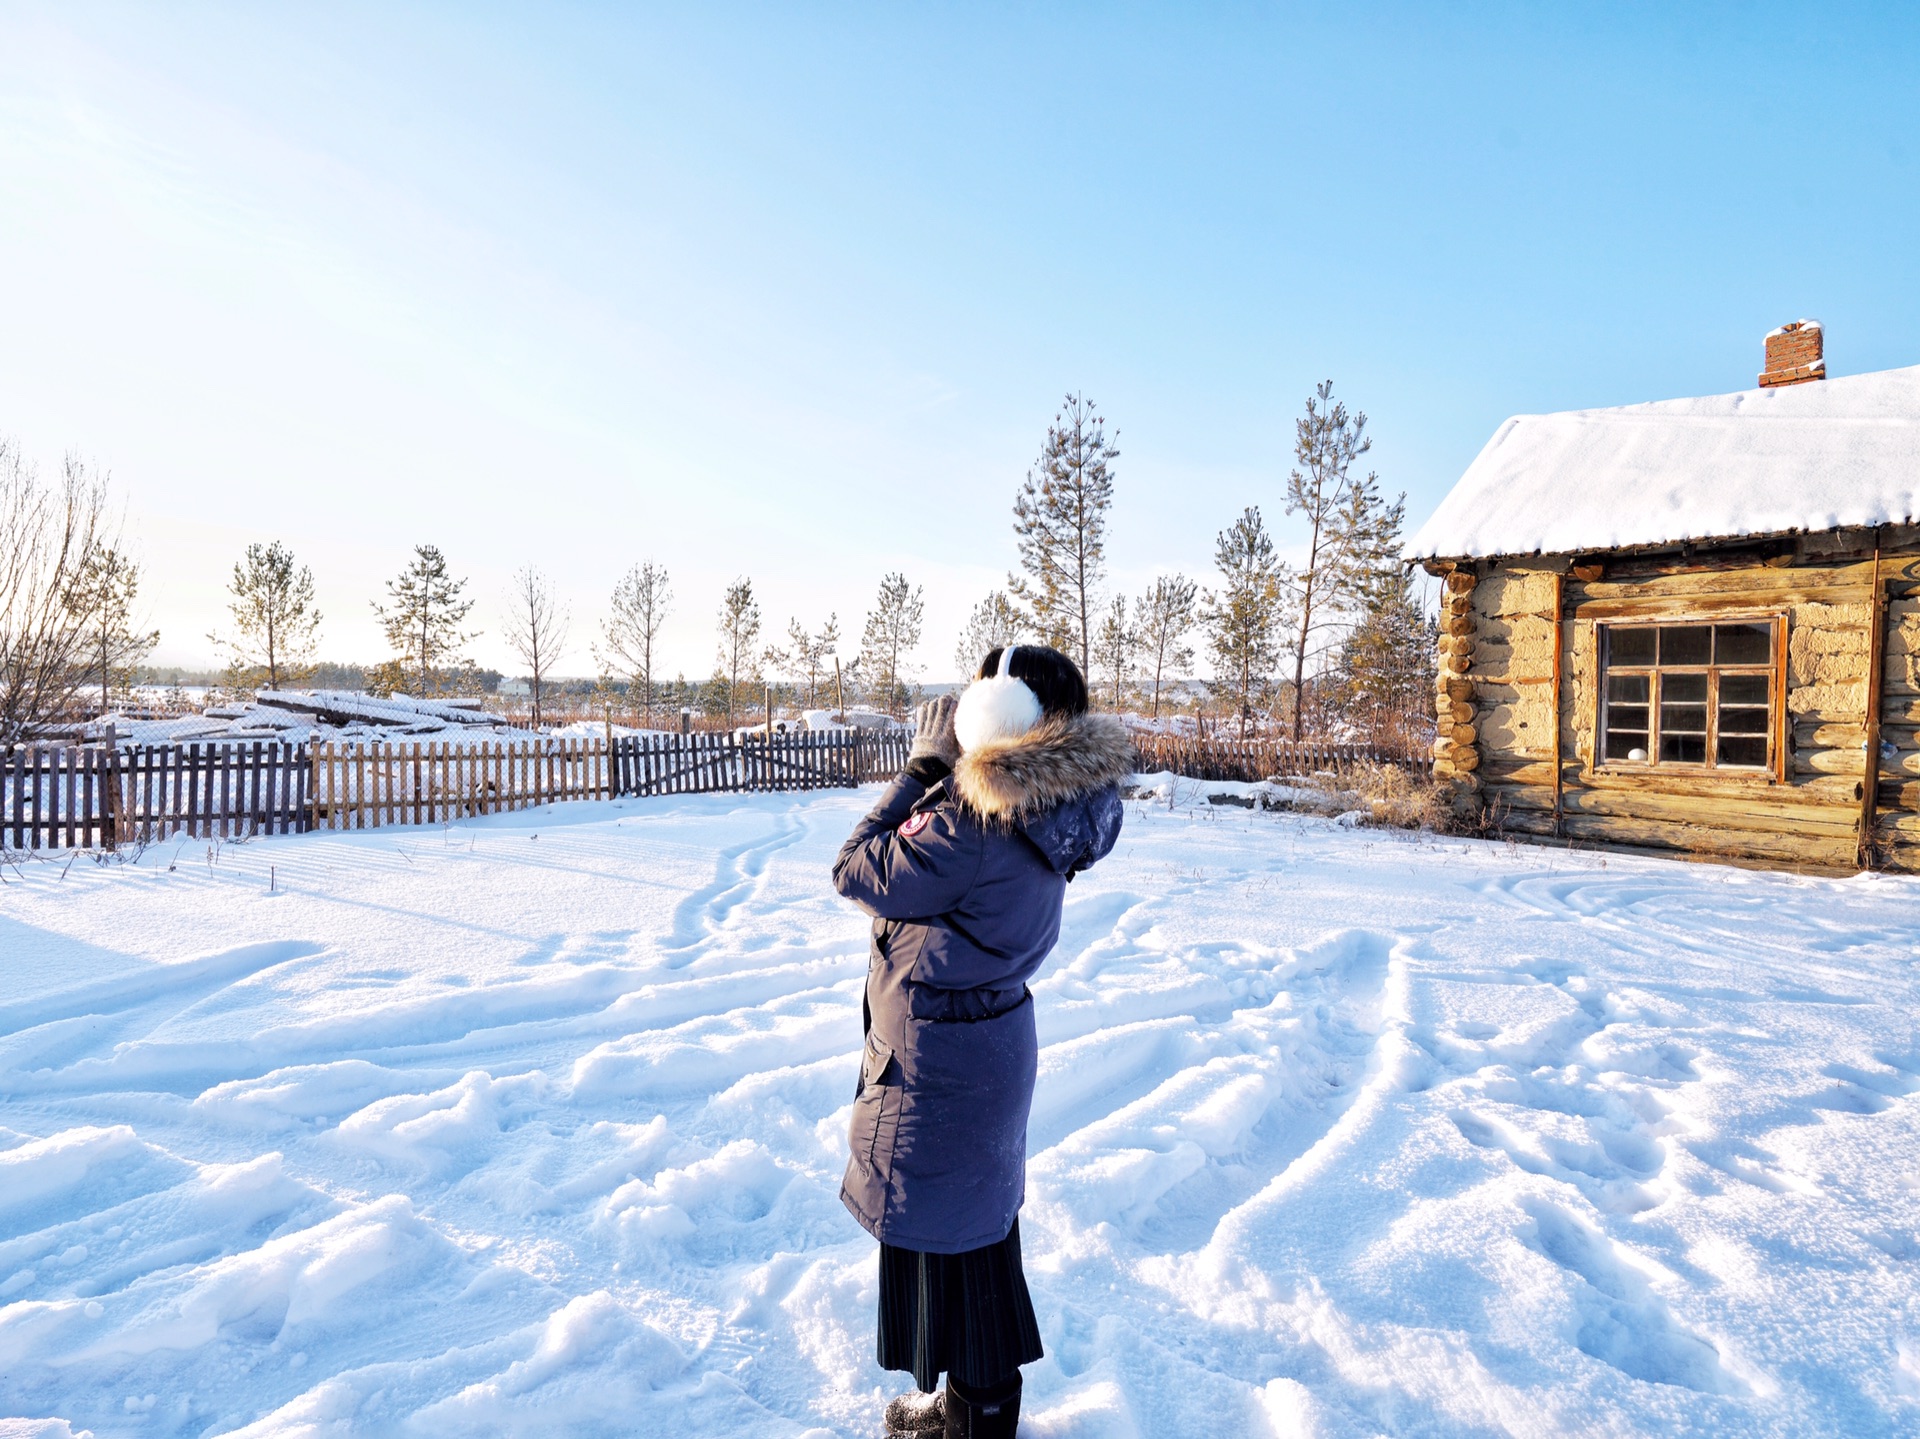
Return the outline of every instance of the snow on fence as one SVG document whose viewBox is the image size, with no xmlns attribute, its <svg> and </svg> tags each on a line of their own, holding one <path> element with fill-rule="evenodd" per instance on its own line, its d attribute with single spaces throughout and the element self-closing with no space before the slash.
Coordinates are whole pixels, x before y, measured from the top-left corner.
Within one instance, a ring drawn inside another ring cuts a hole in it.
<svg viewBox="0 0 1920 1439">
<path fill-rule="evenodd" d="M 1277 776 L 1313 774 L 1361 762 L 1405 764 L 1423 759 L 1395 747 L 1364 743 L 1313 739 L 1193 737 L 1154 731 L 1134 731 L 1133 738 L 1140 773 L 1165 771 L 1200 780 L 1257 782 Z"/>
<path fill-rule="evenodd" d="M 0 755 L 0 844 L 17 849 L 68 848 L 149 842 L 174 835 L 215 838 L 436 823 L 455 818 L 523 809 L 560 800 L 691 793 L 848 787 L 892 776 L 904 766 L 911 737 L 903 732 L 844 731 L 738 738 L 731 734 L 654 735 L 460 744 L 437 741 L 296 744 L 275 742 L 120 747 L 22 746 Z"/>
</svg>

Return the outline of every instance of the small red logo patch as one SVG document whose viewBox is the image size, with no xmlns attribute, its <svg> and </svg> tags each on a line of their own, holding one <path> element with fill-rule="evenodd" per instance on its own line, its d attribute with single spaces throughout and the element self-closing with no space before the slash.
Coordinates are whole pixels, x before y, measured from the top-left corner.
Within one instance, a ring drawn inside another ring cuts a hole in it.
<svg viewBox="0 0 1920 1439">
<path fill-rule="evenodd" d="M 930 824 L 932 816 L 930 811 L 922 811 L 911 815 L 899 829 L 899 834 L 903 837 L 910 838 L 919 834 Z"/>
</svg>

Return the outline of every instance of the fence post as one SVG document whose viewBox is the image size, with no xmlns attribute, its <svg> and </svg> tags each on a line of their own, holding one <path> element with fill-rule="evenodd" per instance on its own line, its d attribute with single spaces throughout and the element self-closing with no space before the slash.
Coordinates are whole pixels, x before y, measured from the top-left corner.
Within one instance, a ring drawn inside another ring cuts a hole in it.
<svg viewBox="0 0 1920 1439">
<path fill-rule="evenodd" d="M 117 746 L 114 742 L 113 726 L 108 724 L 106 746 L 100 753 L 101 819 L 101 843 L 104 848 L 117 849 L 121 842 L 121 816 L 122 810 Z"/>
</svg>

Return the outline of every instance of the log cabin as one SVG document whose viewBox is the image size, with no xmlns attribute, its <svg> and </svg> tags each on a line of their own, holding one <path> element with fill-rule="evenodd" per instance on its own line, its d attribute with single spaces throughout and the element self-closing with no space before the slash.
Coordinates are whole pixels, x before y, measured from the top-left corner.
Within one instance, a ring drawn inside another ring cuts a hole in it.
<svg viewBox="0 0 1920 1439">
<path fill-rule="evenodd" d="M 1442 581 L 1434 773 L 1461 819 L 1503 832 L 1613 847 L 1819 869 L 1920 868 L 1920 366 L 1828 379 L 1819 322 L 1797 321 L 1766 336 L 1758 388 L 1726 395 L 1507 419 L 1409 546 L 1408 556 Z"/>
</svg>

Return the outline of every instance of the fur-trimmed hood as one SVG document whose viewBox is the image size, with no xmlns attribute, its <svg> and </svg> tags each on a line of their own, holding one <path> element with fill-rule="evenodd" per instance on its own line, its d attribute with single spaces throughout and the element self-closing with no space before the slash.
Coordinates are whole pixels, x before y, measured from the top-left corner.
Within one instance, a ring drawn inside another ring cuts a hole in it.
<svg viewBox="0 0 1920 1439">
<path fill-rule="evenodd" d="M 1049 716 L 1023 735 L 993 740 L 961 754 L 953 770 L 953 787 L 962 804 L 984 819 L 1016 824 L 1078 797 L 1090 795 L 1122 781 L 1133 771 L 1134 749 L 1124 722 L 1112 715 L 1088 713 L 1078 716 Z"/>
</svg>

